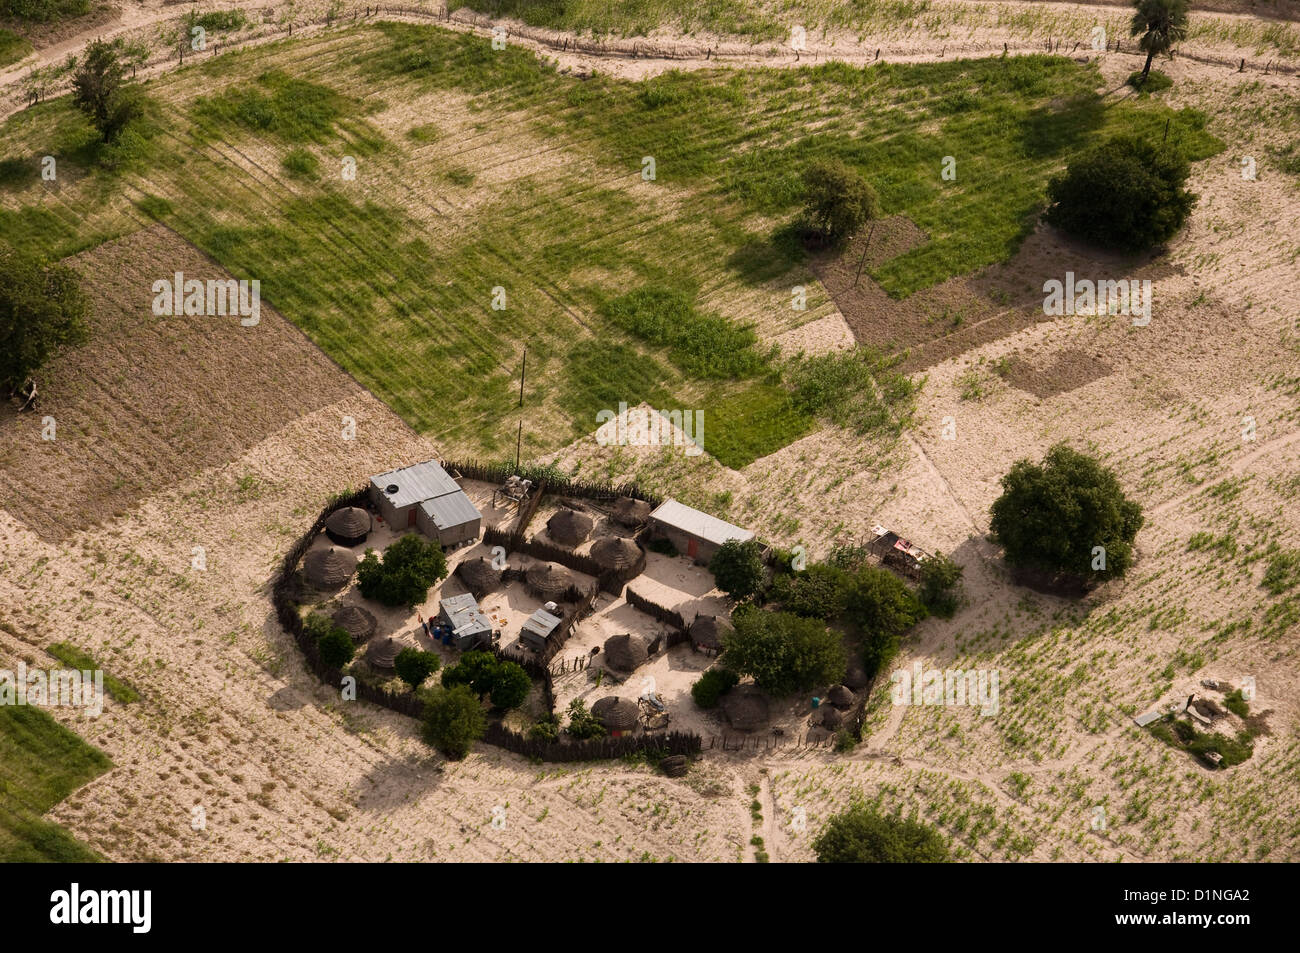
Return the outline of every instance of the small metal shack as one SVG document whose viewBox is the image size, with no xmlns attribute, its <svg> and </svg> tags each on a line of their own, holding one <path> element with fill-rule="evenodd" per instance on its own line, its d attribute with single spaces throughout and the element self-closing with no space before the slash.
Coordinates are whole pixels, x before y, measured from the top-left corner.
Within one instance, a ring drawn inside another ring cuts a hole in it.
<svg viewBox="0 0 1300 953">
<path fill-rule="evenodd" d="M 544 609 L 539 609 L 521 626 L 520 640 L 535 651 L 542 652 L 546 649 L 550 638 L 560 626 L 562 619 Z"/>
<path fill-rule="evenodd" d="M 455 647 L 463 651 L 471 649 L 480 644 L 490 645 L 492 633 L 492 620 L 483 613 L 473 595 L 467 594 L 444 597 L 440 602 L 439 617 L 452 631 L 452 641 Z"/>
</svg>

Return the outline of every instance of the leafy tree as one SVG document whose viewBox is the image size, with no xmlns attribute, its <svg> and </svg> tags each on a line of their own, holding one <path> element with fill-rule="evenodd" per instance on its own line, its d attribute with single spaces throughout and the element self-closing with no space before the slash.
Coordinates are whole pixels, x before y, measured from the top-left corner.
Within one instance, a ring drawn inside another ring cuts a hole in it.
<svg viewBox="0 0 1300 953">
<path fill-rule="evenodd" d="M 1106 578 L 1123 576 L 1133 562 L 1133 542 L 1144 521 L 1139 504 L 1127 499 L 1114 473 L 1092 457 L 1060 444 L 1050 449 L 1041 465 L 1027 460 L 1017 461 L 1001 482 L 1003 493 L 992 505 L 991 531 L 994 538 L 1003 546 L 1008 564 L 1018 567 L 1067 574 L 1094 582 Z M 1103 547 L 1104 565 L 1094 554 L 1095 547 Z"/>
<path fill-rule="evenodd" d="M 961 583 L 963 568 L 949 557 L 937 553 L 920 564 L 920 584 L 917 595 L 930 614 L 950 619 L 955 612 L 960 601 Z"/>
<path fill-rule="evenodd" d="M 426 599 L 430 588 L 447 575 L 448 569 L 445 556 L 439 546 L 417 534 L 412 533 L 403 536 L 388 547 L 381 563 L 373 550 L 368 549 L 358 568 L 358 588 L 364 597 L 377 600 L 384 605 L 414 607 Z"/>
<path fill-rule="evenodd" d="M 747 604 L 739 608 L 732 616 L 734 630 L 723 637 L 723 656 L 726 667 L 740 675 L 750 675 L 767 694 L 780 697 L 842 680 L 846 669 L 846 657 L 839 635 L 827 629 L 823 622 L 783 612 L 769 612 Z"/>
<path fill-rule="evenodd" d="M 583 740 L 603 736 L 606 731 L 604 726 L 587 708 L 583 700 L 574 698 L 570 703 L 567 710 L 569 721 L 566 729 L 569 734 L 578 739 Z"/>
<path fill-rule="evenodd" d="M 419 687 L 426 679 L 441 667 L 441 660 L 437 654 L 412 647 L 401 649 L 396 658 L 394 664 L 397 675 L 414 689 Z"/>
<path fill-rule="evenodd" d="M 949 861 L 949 850 L 944 838 L 932 828 L 918 821 L 880 814 L 867 804 L 857 803 L 845 811 L 831 818 L 812 844 L 819 863 L 934 863 Z"/>
<path fill-rule="evenodd" d="M 866 222 L 879 214 L 879 203 L 875 192 L 857 171 L 838 160 L 819 160 L 810 164 L 804 172 L 805 202 L 804 215 L 806 224 L 812 231 L 831 244 L 840 244 L 853 236 Z"/>
<path fill-rule="evenodd" d="M 489 695 L 493 706 L 499 709 L 514 709 L 522 705 L 527 698 L 532 686 L 531 678 L 521 666 L 512 662 L 504 661 L 499 663 Z"/>
<path fill-rule="evenodd" d="M 716 707 L 722 695 L 738 684 L 739 676 L 734 672 L 724 667 L 715 666 L 706 671 L 692 686 L 691 691 L 694 701 L 700 708 L 707 709 Z"/>
<path fill-rule="evenodd" d="M 41 368 L 58 348 L 81 344 L 87 337 L 86 323 L 87 299 L 81 288 L 77 271 L 60 264 L 47 265 L 28 253 L 13 248 L 0 250 L 0 385 L 12 392 L 22 387 L 29 377 Z"/>
<path fill-rule="evenodd" d="M 1117 136 L 1070 162 L 1065 173 L 1051 179 L 1047 191 L 1049 203 L 1045 218 L 1050 224 L 1074 236 L 1102 246 L 1128 252 L 1141 252 L 1166 242 L 1180 230 L 1197 202 L 1197 196 L 1184 188 L 1191 172 L 1188 160 L 1175 149 L 1130 136 Z"/>
<path fill-rule="evenodd" d="M 1187 34 L 1188 16 L 1187 0 L 1134 0 L 1135 11 L 1130 24 L 1130 36 L 1141 36 L 1138 47 L 1148 54 L 1141 76 L 1144 83 L 1149 73 L 1155 55 L 1169 53 L 1173 45 L 1184 40 Z"/>
<path fill-rule="evenodd" d="M 736 599 L 743 599 L 759 591 L 764 584 L 765 576 L 761 546 L 756 540 L 742 541 L 732 539 L 724 542 L 711 559 L 708 567 L 720 589 Z"/>
<path fill-rule="evenodd" d="M 441 679 L 443 687 L 463 685 L 468 687 L 481 698 L 489 694 L 495 684 L 499 663 L 495 656 L 488 652 L 480 651 L 470 651 L 463 654 L 457 664 L 444 670 Z"/>
<path fill-rule="evenodd" d="M 863 661 L 868 675 L 873 675 L 886 665 L 897 652 L 901 635 L 926 616 L 926 609 L 917 596 L 905 583 L 888 570 L 873 565 L 862 565 L 853 577 L 847 597 L 846 618 L 861 630 L 863 637 Z"/>
<path fill-rule="evenodd" d="M 426 743 L 439 749 L 451 760 L 460 760 L 467 756 L 474 742 L 482 738 L 486 730 L 486 723 L 479 700 L 467 686 L 459 685 L 449 688 L 436 688 L 426 698 L 421 732 Z"/>
<path fill-rule="evenodd" d="M 558 716 L 549 713 L 529 727 L 528 736 L 530 740 L 554 742 L 558 740 L 560 726 Z"/>
<path fill-rule="evenodd" d="M 311 613 L 304 622 L 304 628 L 308 635 L 313 638 L 318 648 L 322 662 L 335 668 L 341 668 L 351 661 L 355 653 L 355 647 L 348 632 L 328 617 L 318 613 Z"/>
<path fill-rule="evenodd" d="M 125 68 L 119 57 L 117 44 L 96 40 L 87 47 L 84 57 L 73 78 L 73 103 L 84 112 L 101 135 L 105 143 L 114 142 L 131 120 L 142 114 L 142 103 L 135 91 L 123 85 Z"/>
<path fill-rule="evenodd" d="M 781 575 L 774 580 L 771 595 L 786 610 L 802 616 L 826 620 L 837 617 L 845 610 L 851 576 L 843 570 L 816 562 L 803 570 Z"/>
</svg>

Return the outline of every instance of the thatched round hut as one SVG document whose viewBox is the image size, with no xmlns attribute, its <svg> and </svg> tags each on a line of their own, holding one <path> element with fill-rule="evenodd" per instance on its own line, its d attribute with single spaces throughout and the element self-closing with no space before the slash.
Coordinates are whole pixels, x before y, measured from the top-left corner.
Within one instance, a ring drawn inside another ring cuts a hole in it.
<svg viewBox="0 0 1300 953">
<path fill-rule="evenodd" d="M 860 664 L 851 663 L 848 668 L 844 677 L 844 685 L 854 692 L 860 691 L 866 688 L 870 683 L 871 679 L 867 674 L 865 668 Z"/>
<path fill-rule="evenodd" d="M 688 770 L 689 763 L 686 755 L 671 755 L 663 758 L 660 762 L 660 767 L 666 776 L 671 777 L 680 777 L 685 776 Z"/>
<path fill-rule="evenodd" d="M 639 707 L 634 701 L 614 696 L 607 696 L 595 702 L 591 708 L 592 715 L 600 721 L 613 736 L 635 729 L 639 719 Z"/>
<path fill-rule="evenodd" d="M 484 557 L 461 561 L 454 572 L 476 598 L 480 599 L 499 588 L 502 580 L 502 572 L 493 565 L 492 560 Z"/>
<path fill-rule="evenodd" d="M 697 649 L 715 653 L 721 650 L 723 636 L 731 631 L 731 627 L 723 620 L 714 615 L 698 615 L 691 624 L 688 632 L 693 646 Z"/>
<path fill-rule="evenodd" d="M 614 536 L 604 536 L 597 540 L 590 549 L 590 557 L 605 570 L 624 570 L 636 565 L 642 554 L 640 547 L 630 539 Z"/>
<path fill-rule="evenodd" d="M 397 655 L 405 648 L 412 647 L 412 643 L 402 638 L 390 636 L 382 639 L 376 639 L 371 642 L 366 652 L 366 660 L 373 668 L 393 671 Z"/>
<path fill-rule="evenodd" d="M 830 705 L 842 710 L 850 708 L 855 701 L 853 692 L 844 685 L 837 685 L 827 693 L 826 700 Z"/>
<path fill-rule="evenodd" d="M 725 716 L 732 727 L 741 731 L 752 731 L 766 724 L 769 719 L 769 701 L 755 685 L 746 685 L 735 688 L 724 696 L 722 704 Z"/>
<path fill-rule="evenodd" d="M 352 605 L 345 605 L 332 614 L 333 621 L 349 633 L 354 642 L 358 644 L 365 642 L 374 635 L 377 627 L 377 621 L 374 615 L 360 606 Z"/>
<path fill-rule="evenodd" d="M 648 519 L 652 509 L 648 502 L 628 497 L 619 497 L 614 503 L 612 511 L 612 519 L 621 525 L 631 527 L 640 525 Z"/>
<path fill-rule="evenodd" d="M 587 539 L 594 527 L 594 520 L 587 514 L 568 508 L 561 508 L 548 520 L 546 532 L 550 539 L 564 546 L 574 547 Z"/>
<path fill-rule="evenodd" d="M 630 634 L 620 634 L 609 638 L 604 644 L 605 661 L 608 667 L 620 672 L 631 672 L 649 659 L 648 644 L 643 637 Z"/>
<path fill-rule="evenodd" d="M 357 507 L 343 507 L 330 515 L 326 520 L 325 527 L 328 538 L 336 544 L 347 547 L 353 547 L 365 542 L 372 527 L 371 514 L 364 509 Z"/>
<path fill-rule="evenodd" d="M 526 571 L 525 582 L 530 591 L 539 598 L 547 600 L 559 600 L 565 596 L 570 587 L 575 585 L 575 577 L 565 568 L 557 564 L 548 562 L 535 564 Z"/>
<path fill-rule="evenodd" d="M 304 571 L 307 581 L 317 589 L 336 589 L 346 584 L 356 570 L 358 562 L 351 553 L 332 546 L 327 548 L 317 548 L 309 551 L 304 560 Z"/>
<path fill-rule="evenodd" d="M 827 729 L 833 731 L 838 730 L 844 724 L 844 715 L 832 705 L 823 705 L 817 710 L 820 715 L 819 722 Z"/>
</svg>

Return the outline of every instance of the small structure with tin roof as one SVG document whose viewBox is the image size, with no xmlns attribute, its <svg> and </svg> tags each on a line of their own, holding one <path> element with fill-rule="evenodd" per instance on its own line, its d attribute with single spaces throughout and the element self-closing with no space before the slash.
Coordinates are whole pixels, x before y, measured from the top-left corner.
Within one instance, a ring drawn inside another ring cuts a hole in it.
<svg viewBox="0 0 1300 953">
<path fill-rule="evenodd" d="M 541 652 L 545 650 L 551 637 L 562 623 L 562 619 L 544 609 L 539 609 L 522 625 L 520 633 L 520 641 L 535 651 Z"/>
<path fill-rule="evenodd" d="M 729 540 L 748 541 L 754 538 L 754 533 L 669 498 L 649 515 L 649 523 L 656 534 L 666 538 L 681 552 L 701 563 L 707 563 L 722 545 Z"/>
<path fill-rule="evenodd" d="M 370 495 L 380 514 L 392 530 L 399 531 L 409 528 L 417 528 L 444 547 L 453 546 L 478 537 L 481 527 L 481 514 L 453 477 L 434 459 L 373 476 L 370 481 Z"/>
<path fill-rule="evenodd" d="M 480 644 L 490 644 L 493 630 L 492 621 L 480 608 L 476 599 L 471 593 L 451 596 L 444 596 L 440 602 L 439 617 L 452 631 L 452 644 L 462 651 L 471 649 Z"/>
</svg>

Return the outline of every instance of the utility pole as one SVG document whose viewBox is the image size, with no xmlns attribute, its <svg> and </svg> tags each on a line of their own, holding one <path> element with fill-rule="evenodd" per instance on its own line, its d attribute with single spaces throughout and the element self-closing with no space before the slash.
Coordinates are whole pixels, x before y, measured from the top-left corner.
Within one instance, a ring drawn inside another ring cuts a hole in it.
<svg viewBox="0 0 1300 953">
<path fill-rule="evenodd" d="M 854 287 L 858 285 L 860 275 L 864 265 L 870 240 L 874 231 L 875 222 L 873 221 L 866 240 L 864 244 L 863 252 L 858 265 L 857 272 L 855 276 Z"/>
<path fill-rule="evenodd" d="M 523 356 L 521 368 L 519 404 L 521 409 L 523 405 L 523 395 L 526 370 L 526 362 L 527 348 L 525 344 L 523 352 Z"/>
<path fill-rule="evenodd" d="M 518 427 L 516 461 L 515 468 L 517 473 L 520 465 L 520 456 L 522 432 L 522 420 L 520 420 Z"/>
</svg>

